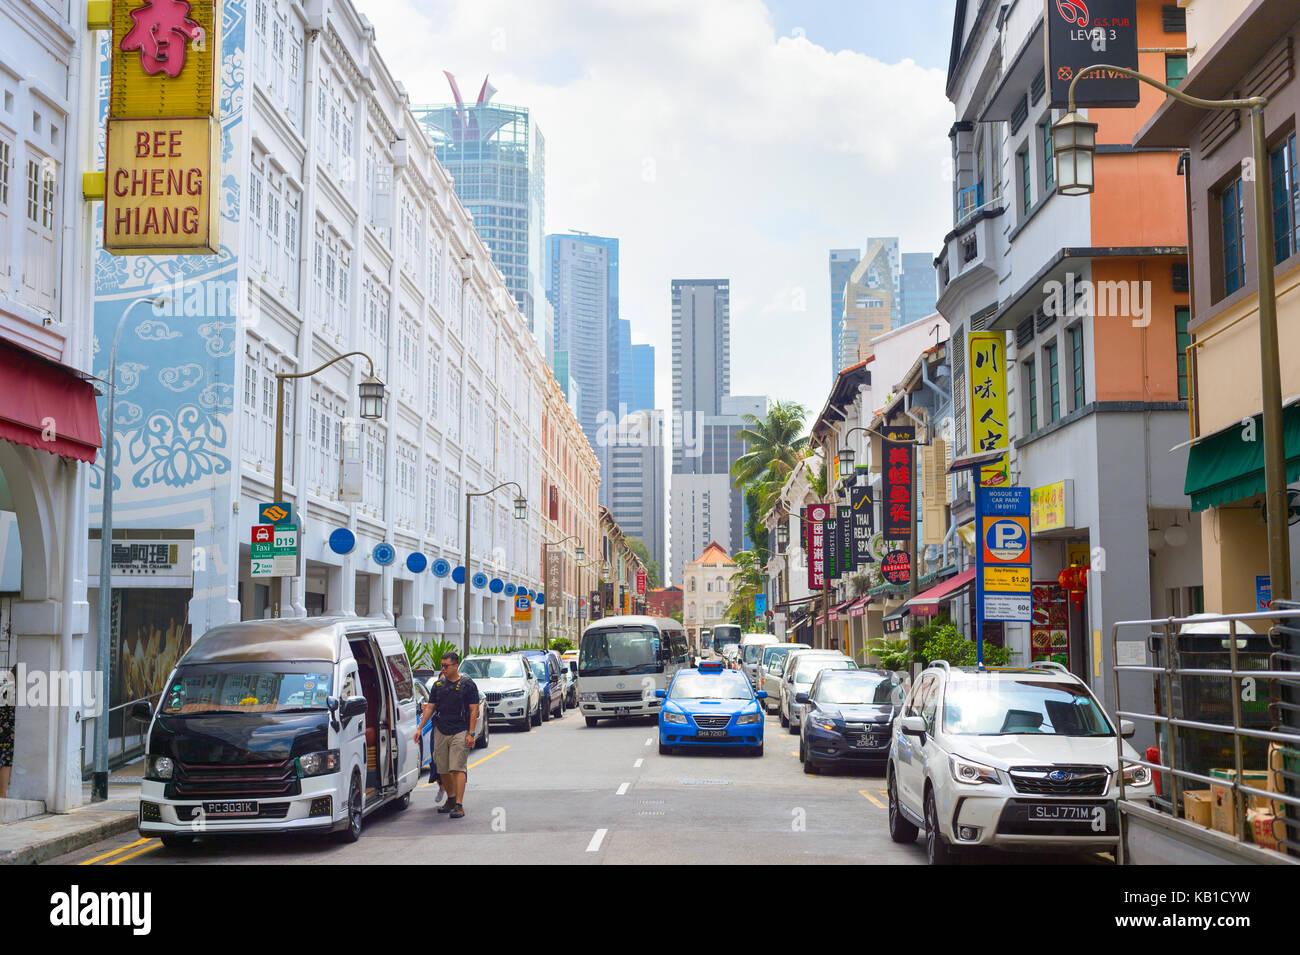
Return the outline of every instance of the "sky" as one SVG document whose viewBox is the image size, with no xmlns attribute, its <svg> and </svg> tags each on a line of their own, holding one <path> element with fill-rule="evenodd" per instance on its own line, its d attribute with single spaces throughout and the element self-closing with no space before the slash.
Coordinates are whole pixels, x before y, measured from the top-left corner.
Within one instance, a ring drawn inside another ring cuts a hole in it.
<svg viewBox="0 0 1300 955">
<path fill-rule="evenodd" d="M 665 411 L 671 406 L 671 281 L 675 278 L 726 278 L 731 280 L 731 393 L 800 401 L 814 417 L 824 404 L 831 385 L 829 248 L 864 248 L 867 236 L 898 235 L 904 252 L 935 251 L 951 223 L 949 131 L 954 113 L 943 92 L 954 0 L 363 0 L 355 2 L 375 27 L 380 54 L 417 104 L 451 100 L 443 69 L 452 71 L 466 96 L 473 96 L 488 74 L 498 102 L 528 106 L 547 141 L 547 233 L 580 230 L 620 238 L 620 317 L 631 320 L 634 341 L 656 345 L 656 400 Z"/>
</svg>

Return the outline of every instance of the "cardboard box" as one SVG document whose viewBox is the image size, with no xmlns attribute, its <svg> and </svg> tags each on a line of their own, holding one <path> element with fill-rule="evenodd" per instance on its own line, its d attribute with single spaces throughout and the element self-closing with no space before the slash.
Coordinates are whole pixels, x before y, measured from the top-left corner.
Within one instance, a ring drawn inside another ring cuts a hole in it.
<svg viewBox="0 0 1300 955">
<path fill-rule="evenodd" d="M 1211 811 L 1212 805 L 1210 789 L 1184 791 L 1184 813 L 1187 820 L 1206 828 L 1211 828 Z"/>
<path fill-rule="evenodd" d="M 1211 827 L 1215 830 L 1236 836 L 1236 793 L 1230 784 L 1236 777 L 1236 769 L 1212 768 L 1209 772 L 1209 776 L 1226 780 L 1228 784 L 1211 786 Z M 1269 773 L 1263 771 L 1245 770 L 1243 774 L 1242 785 L 1262 790 L 1266 788 Z M 1247 810 L 1271 810 L 1270 800 L 1263 796 L 1248 794 Z"/>
<path fill-rule="evenodd" d="M 1252 839 L 1256 845 L 1269 850 L 1286 854 L 1286 847 L 1280 840 L 1284 831 L 1284 824 L 1270 811 L 1256 810 L 1249 813 L 1249 822 Z"/>
</svg>

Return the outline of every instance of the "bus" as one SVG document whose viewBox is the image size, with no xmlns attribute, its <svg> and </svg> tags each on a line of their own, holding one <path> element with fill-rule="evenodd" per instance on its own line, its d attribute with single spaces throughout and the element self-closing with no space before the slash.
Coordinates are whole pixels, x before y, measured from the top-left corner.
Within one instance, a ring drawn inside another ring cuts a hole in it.
<svg viewBox="0 0 1300 955">
<path fill-rule="evenodd" d="M 742 635 L 741 626 L 732 624 L 721 624 L 713 627 L 711 645 L 713 658 L 721 659 L 728 645 L 739 645 Z"/>
<path fill-rule="evenodd" d="M 580 709 L 589 727 L 597 725 L 600 719 L 631 717 L 650 717 L 657 720 L 660 701 L 655 695 L 656 690 L 665 689 L 678 669 L 691 666 L 690 647 L 682 624 L 672 619 L 634 615 L 619 615 L 596 620 L 584 630 L 579 646 L 577 666 L 577 690 Z"/>
</svg>

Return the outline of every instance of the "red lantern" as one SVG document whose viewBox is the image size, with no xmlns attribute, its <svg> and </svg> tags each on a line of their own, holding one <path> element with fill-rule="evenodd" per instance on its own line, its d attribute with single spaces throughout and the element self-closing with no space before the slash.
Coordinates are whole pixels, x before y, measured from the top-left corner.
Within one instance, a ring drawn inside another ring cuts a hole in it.
<svg viewBox="0 0 1300 955">
<path fill-rule="evenodd" d="M 1060 572 L 1058 576 L 1058 584 L 1066 591 L 1076 610 L 1080 608 L 1087 589 L 1087 575 L 1088 567 L 1073 564 Z"/>
</svg>

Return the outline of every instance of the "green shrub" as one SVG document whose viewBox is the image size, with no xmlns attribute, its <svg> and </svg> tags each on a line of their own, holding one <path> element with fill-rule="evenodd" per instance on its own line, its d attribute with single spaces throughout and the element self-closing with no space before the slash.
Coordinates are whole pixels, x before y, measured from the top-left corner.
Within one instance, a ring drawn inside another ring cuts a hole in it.
<svg viewBox="0 0 1300 955">
<path fill-rule="evenodd" d="M 955 666 L 960 665 L 972 666 L 976 664 L 977 652 L 975 642 L 964 637 L 950 621 L 930 628 L 916 628 L 913 633 L 923 629 L 930 631 L 918 654 L 919 659 L 927 664 L 942 659 Z M 984 648 L 984 665 L 989 666 L 1005 666 L 1010 663 L 1012 652 L 1009 648 L 986 644 Z"/>
<path fill-rule="evenodd" d="M 550 649 L 562 654 L 573 649 L 573 643 L 568 637 L 560 637 L 550 641 Z"/>
<path fill-rule="evenodd" d="M 899 639 L 879 638 L 868 642 L 861 654 L 866 658 L 874 655 L 883 669 L 899 671 L 907 671 L 913 661 L 913 654 L 908 639 Z"/>
</svg>

